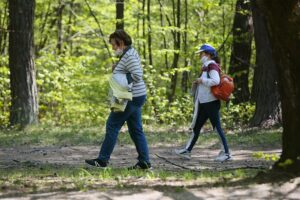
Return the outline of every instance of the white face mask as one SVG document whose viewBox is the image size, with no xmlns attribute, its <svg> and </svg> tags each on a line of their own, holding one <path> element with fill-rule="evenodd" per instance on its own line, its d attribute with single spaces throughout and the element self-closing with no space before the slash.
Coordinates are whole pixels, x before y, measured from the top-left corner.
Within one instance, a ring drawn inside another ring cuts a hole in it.
<svg viewBox="0 0 300 200">
<path fill-rule="evenodd" d="M 114 52 L 116 56 L 121 56 L 123 54 L 123 50 L 121 49 L 116 49 L 118 50 L 114 50 L 116 51 Z"/>
<path fill-rule="evenodd" d="M 203 64 L 209 60 L 210 59 L 206 56 L 203 56 L 201 59 L 202 64 Z"/>
</svg>

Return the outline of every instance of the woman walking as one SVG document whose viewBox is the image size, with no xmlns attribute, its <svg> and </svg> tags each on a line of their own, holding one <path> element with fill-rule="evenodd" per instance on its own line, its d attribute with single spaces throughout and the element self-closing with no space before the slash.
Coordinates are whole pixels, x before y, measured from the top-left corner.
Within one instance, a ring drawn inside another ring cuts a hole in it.
<svg viewBox="0 0 300 200">
<path fill-rule="evenodd" d="M 119 131 L 126 121 L 127 123 L 129 134 L 135 145 L 138 153 L 138 162 L 132 167 L 129 169 L 147 169 L 151 168 L 149 157 L 147 141 L 142 126 L 142 107 L 146 99 L 146 87 L 143 78 L 143 71 L 141 65 L 139 54 L 137 52 L 132 46 L 132 41 L 130 36 L 123 30 L 117 30 L 109 36 L 109 40 L 115 53 L 119 57 L 119 61 L 112 69 L 114 74 L 126 74 L 127 78 L 129 84 L 132 83 L 131 93 L 132 91 L 132 101 L 128 101 L 124 112 L 117 112 L 111 111 L 106 123 L 106 135 L 100 150 L 99 155 L 96 159 L 84 160 L 87 164 L 103 168 L 107 166 L 112 152 L 116 143 Z"/>
<path fill-rule="evenodd" d="M 214 129 L 216 129 L 221 140 L 223 145 L 223 149 L 215 159 L 216 161 L 220 161 L 222 162 L 231 159 L 225 135 L 221 127 L 220 114 L 220 101 L 213 95 L 211 91 L 211 87 L 220 84 L 220 74 L 219 59 L 216 50 L 211 45 L 205 44 L 200 47 L 200 49 L 195 53 L 199 54 L 201 61 L 202 65 L 201 74 L 200 78 L 197 78 L 193 83 L 192 91 L 194 95 L 195 104 L 194 105 L 194 114 L 192 123 L 191 127 L 193 131 L 190 139 L 186 144 L 185 148 L 175 150 L 175 153 L 180 156 L 190 159 L 191 157 L 191 152 L 199 136 L 200 131 L 207 119 L 210 119 Z"/>
</svg>

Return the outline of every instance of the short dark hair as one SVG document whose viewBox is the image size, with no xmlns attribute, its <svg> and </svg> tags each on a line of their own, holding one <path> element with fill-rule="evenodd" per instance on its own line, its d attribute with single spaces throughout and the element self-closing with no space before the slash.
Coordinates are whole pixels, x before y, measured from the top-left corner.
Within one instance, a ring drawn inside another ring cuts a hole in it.
<svg viewBox="0 0 300 200">
<path fill-rule="evenodd" d="M 110 44 L 113 38 L 114 40 L 115 38 L 116 44 L 119 46 L 120 45 L 120 41 L 123 41 L 125 46 L 128 46 L 132 44 L 132 40 L 130 36 L 123 30 L 121 29 L 117 29 L 116 31 L 111 34 L 110 33 L 109 40 Z"/>
</svg>

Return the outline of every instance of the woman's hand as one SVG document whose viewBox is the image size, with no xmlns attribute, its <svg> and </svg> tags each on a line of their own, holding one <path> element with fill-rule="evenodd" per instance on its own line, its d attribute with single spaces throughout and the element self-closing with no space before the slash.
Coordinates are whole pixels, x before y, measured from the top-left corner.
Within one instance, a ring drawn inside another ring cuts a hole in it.
<svg viewBox="0 0 300 200">
<path fill-rule="evenodd" d="M 201 78 L 197 78 L 194 82 L 193 80 L 193 84 L 197 85 L 195 84 L 201 84 L 202 83 L 202 79 Z"/>
</svg>

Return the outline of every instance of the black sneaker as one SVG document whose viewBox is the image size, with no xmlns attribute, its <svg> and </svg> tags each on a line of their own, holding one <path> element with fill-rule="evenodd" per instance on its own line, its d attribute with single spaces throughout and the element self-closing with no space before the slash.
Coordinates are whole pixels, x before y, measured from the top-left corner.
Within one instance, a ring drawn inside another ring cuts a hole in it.
<svg viewBox="0 0 300 200">
<path fill-rule="evenodd" d="M 142 162 L 141 161 L 137 162 L 134 166 L 128 168 L 128 170 L 143 169 L 144 170 L 148 169 L 151 170 L 152 168 L 150 163 L 144 161 Z"/>
<path fill-rule="evenodd" d="M 103 168 L 107 167 L 108 162 L 103 161 L 99 159 L 93 159 L 89 160 L 85 160 L 86 163 L 90 165 L 98 167 Z"/>
</svg>

